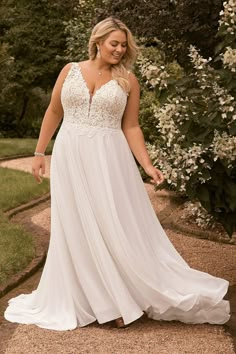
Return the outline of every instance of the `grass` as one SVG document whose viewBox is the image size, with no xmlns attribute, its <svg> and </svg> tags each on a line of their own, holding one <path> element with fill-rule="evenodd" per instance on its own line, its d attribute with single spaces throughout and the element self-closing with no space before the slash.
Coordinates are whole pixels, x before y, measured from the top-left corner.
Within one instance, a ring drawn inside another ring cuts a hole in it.
<svg viewBox="0 0 236 354">
<path fill-rule="evenodd" d="M 15 273 L 21 270 L 33 259 L 35 252 L 32 236 L 24 230 L 21 226 L 11 223 L 4 214 L 4 212 L 49 192 L 50 188 L 49 179 L 44 178 L 42 184 L 37 184 L 31 174 L 21 171 L 0 167 L 0 182 L 1 180 L 0 189 L 0 284 L 4 282 Z"/>
<path fill-rule="evenodd" d="M 0 138 L 0 157 L 8 157 L 18 155 L 33 155 L 37 143 L 37 139 L 33 139 L 29 138 L 25 139 L 15 138 Z M 54 141 L 51 141 L 48 146 L 46 150 L 46 153 L 50 153 L 52 150 L 53 145 Z"/>
<path fill-rule="evenodd" d="M 43 177 L 43 183 L 38 185 L 32 175 L 26 172 L 0 167 L 0 178 L 1 182 L 0 187 L 0 210 L 6 211 L 20 205 L 49 192 L 49 179 Z"/>
<path fill-rule="evenodd" d="M 0 250 L 0 284 L 4 283 L 10 277 L 17 272 L 22 269 L 33 259 L 35 252 L 32 236 L 26 232 L 21 226 L 12 224 L 8 219 L 8 218 L 4 216 L 2 212 L 0 212 Z"/>
</svg>

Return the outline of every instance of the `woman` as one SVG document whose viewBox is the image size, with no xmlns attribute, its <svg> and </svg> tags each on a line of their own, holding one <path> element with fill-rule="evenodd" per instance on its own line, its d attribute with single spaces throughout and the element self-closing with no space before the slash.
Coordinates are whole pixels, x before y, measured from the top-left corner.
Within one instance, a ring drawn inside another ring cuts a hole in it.
<svg viewBox="0 0 236 354">
<path fill-rule="evenodd" d="M 70 63 L 63 68 L 54 87 L 50 104 L 44 117 L 33 163 L 33 173 L 37 181 L 41 183 L 40 169 L 43 175 L 45 169 L 44 154 L 45 149 L 62 118 L 64 119 L 54 145 L 51 164 L 51 237 L 47 259 L 38 288 L 31 294 L 19 296 L 11 300 L 5 314 L 6 319 L 13 322 L 35 324 L 40 327 L 57 330 L 67 330 L 87 325 L 97 320 L 100 324 L 114 319 L 118 327 L 125 326 L 142 316 L 144 312 L 151 318 L 158 320 L 178 320 L 188 323 L 207 323 L 222 324 L 229 320 L 229 303 L 223 299 L 228 287 L 227 281 L 190 268 L 173 247 L 158 221 L 144 187 L 132 153 L 155 184 L 163 181 L 163 176 L 159 170 L 153 167 L 146 150 L 143 136 L 138 122 L 139 100 L 139 85 L 134 74 L 128 71 L 136 56 L 136 45 L 128 28 L 118 20 L 109 18 L 97 24 L 93 30 L 89 43 L 89 60 L 78 63 Z"/>
</svg>

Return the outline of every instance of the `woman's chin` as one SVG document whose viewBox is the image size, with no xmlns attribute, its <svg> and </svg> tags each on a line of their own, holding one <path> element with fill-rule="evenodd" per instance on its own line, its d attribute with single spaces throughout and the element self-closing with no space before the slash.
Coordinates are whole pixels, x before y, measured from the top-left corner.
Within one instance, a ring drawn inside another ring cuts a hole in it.
<svg viewBox="0 0 236 354">
<path fill-rule="evenodd" d="M 112 58 L 112 64 L 119 64 L 121 60 L 121 58 Z"/>
<path fill-rule="evenodd" d="M 116 65 L 120 63 L 121 62 L 121 58 L 115 58 L 114 57 L 110 58 L 108 61 L 107 59 L 107 64 L 114 65 Z"/>
</svg>

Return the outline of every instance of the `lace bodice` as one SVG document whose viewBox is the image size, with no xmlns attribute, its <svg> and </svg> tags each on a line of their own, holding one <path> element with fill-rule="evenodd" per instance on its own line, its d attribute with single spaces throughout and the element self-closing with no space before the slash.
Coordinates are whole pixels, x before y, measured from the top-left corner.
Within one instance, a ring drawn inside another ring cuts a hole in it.
<svg viewBox="0 0 236 354">
<path fill-rule="evenodd" d="M 72 63 L 71 67 L 65 80 L 62 88 L 61 97 L 62 104 L 64 111 L 64 122 L 87 125 L 95 127 L 113 128 L 117 129 L 121 127 L 121 121 L 127 101 L 127 95 L 123 89 L 119 85 L 116 80 L 112 79 L 97 89 L 93 96 L 90 96 L 90 92 L 84 79 L 78 63 Z"/>
</svg>

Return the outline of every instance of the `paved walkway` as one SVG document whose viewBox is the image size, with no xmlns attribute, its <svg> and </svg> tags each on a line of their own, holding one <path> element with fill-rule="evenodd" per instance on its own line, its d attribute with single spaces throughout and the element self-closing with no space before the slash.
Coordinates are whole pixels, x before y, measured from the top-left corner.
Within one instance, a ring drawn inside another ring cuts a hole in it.
<svg viewBox="0 0 236 354">
<path fill-rule="evenodd" d="M 201 325 L 188 325 L 176 321 L 168 322 L 154 321 L 143 317 L 124 329 L 120 330 L 115 328 L 112 322 L 101 325 L 97 323 L 71 331 L 65 331 L 61 332 L 45 330 L 34 326 L 12 324 L 3 320 L 0 330 L 5 329 L 2 333 L 7 333 L 4 338 L 5 344 L 3 354 L 44 354 L 48 353 L 79 354 L 149 354 L 234 354 L 233 339 L 227 331 L 227 325 L 223 326 L 205 324 Z M 168 225 L 168 215 L 172 209 L 171 199 L 166 191 L 155 193 L 152 186 L 145 185 L 154 207 L 171 241 L 190 266 L 195 268 L 229 280 L 231 285 L 236 285 L 236 271 L 234 266 L 236 257 L 236 247 L 232 245 L 222 244 L 206 240 L 197 239 L 178 233 Z M 30 222 L 44 230 L 41 236 L 49 240 L 50 214 L 50 203 L 46 204 L 16 216 L 15 222 L 23 221 Z M 27 293 L 36 288 L 42 271 L 39 272 L 5 296 L 0 301 L 0 317 L 2 315 L 8 299 L 21 293 Z M 6 167 L 22 169 L 27 171 L 31 171 L 31 157 L 0 163 Z M 48 165 L 49 174 L 50 157 L 47 157 Z"/>
</svg>

